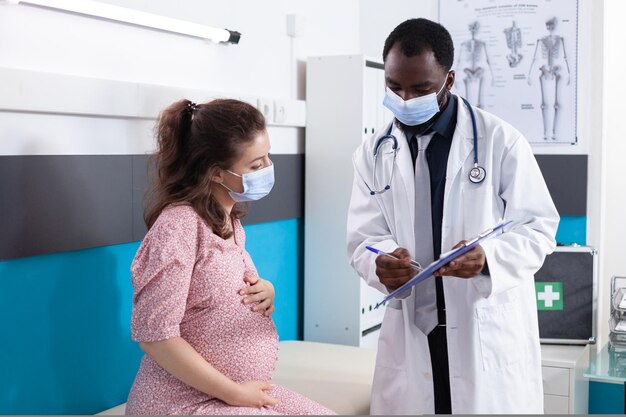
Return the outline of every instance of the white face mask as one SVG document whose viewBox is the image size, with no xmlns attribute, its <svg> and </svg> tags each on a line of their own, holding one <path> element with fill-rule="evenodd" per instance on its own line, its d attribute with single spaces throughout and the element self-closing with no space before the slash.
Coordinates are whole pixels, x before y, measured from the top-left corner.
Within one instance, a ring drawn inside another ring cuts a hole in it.
<svg viewBox="0 0 626 417">
<path fill-rule="evenodd" d="M 399 121 L 408 126 L 413 126 L 420 125 L 426 122 L 436 115 L 440 110 L 437 97 L 444 88 L 447 80 L 446 80 L 438 92 L 418 97 L 408 100 L 404 100 L 390 89 L 386 86 L 386 94 L 382 104 L 389 109 Z"/>
<path fill-rule="evenodd" d="M 235 202 L 240 202 L 255 201 L 267 196 L 273 187 L 275 179 L 274 176 L 274 167 L 272 163 L 269 166 L 250 173 L 246 173 L 242 175 L 237 174 L 229 170 L 226 171 L 238 177 L 242 178 L 242 182 L 244 190 L 240 193 L 232 190 L 223 183 L 221 183 L 229 192 L 229 194 Z"/>
</svg>

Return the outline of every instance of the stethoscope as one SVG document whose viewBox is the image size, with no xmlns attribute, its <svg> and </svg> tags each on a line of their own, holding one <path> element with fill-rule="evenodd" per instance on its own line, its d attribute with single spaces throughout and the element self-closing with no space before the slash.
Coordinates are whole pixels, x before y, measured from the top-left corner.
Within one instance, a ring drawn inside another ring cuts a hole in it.
<svg viewBox="0 0 626 417">
<path fill-rule="evenodd" d="M 371 195 L 381 194 L 390 189 L 395 171 L 396 162 L 398 147 L 398 140 L 392 133 L 393 123 L 391 123 L 386 134 L 380 137 L 376 142 L 374 149 L 374 161 L 372 171 L 373 184 L 371 188 L 365 183 Z M 386 185 L 382 188 L 377 188 L 376 177 L 376 170 L 378 158 L 382 146 L 387 142 L 391 142 L 391 146 L 393 154 L 393 158 L 390 178 Z M 474 166 L 470 171 L 468 175 L 469 181 L 475 184 L 482 183 L 486 176 L 486 171 L 478 162 L 477 130 L 477 126 L 474 112 L 471 105 L 465 98 L 461 97 L 466 106 L 469 111 L 472 123 L 473 139 Z"/>
</svg>

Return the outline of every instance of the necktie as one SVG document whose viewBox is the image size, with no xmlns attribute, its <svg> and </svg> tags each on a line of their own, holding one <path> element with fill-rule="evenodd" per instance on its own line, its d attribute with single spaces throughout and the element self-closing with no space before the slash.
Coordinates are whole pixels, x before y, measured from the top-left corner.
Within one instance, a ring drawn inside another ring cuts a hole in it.
<svg viewBox="0 0 626 417">
<path fill-rule="evenodd" d="M 433 134 L 420 136 L 416 141 L 414 136 L 411 141 L 417 145 L 417 156 L 414 160 L 415 177 L 415 259 L 424 266 L 430 264 L 434 258 L 432 226 L 430 173 L 426 156 L 426 150 Z M 438 316 L 436 300 L 436 286 L 434 277 L 430 277 L 415 286 L 414 290 L 415 308 L 415 324 L 426 336 L 438 325 Z M 411 150 L 413 155 L 414 144 Z"/>
<path fill-rule="evenodd" d="M 413 135 L 409 141 L 409 146 L 411 154 L 413 166 L 415 172 L 416 161 L 418 154 L 418 142 L 415 135 Z"/>
</svg>

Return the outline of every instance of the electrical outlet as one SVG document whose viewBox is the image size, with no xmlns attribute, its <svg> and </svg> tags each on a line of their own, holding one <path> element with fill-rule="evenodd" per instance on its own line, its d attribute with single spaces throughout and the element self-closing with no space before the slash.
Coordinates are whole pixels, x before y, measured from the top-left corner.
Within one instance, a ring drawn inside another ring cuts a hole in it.
<svg viewBox="0 0 626 417">
<path fill-rule="evenodd" d="M 297 14 L 286 14 L 286 32 L 288 36 L 293 38 L 302 36 L 304 32 L 304 16 Z"/>
<path fill-rule="evenodd" d="M 287 103 L 283 101 L 279 100 L 275 100 L 274 103 L 274 123 L 281 124 L 285 123 L 286 119 L 286 115 Z"/>
<path fill-rule="evenodd" d="M 274 105 L 273 100 L 269 99 L 261 98 L 257 98 L 257 109 L 262 113 L 265 118 L 267 123 L 272 122 L 274 115 Z"/>
</svg>

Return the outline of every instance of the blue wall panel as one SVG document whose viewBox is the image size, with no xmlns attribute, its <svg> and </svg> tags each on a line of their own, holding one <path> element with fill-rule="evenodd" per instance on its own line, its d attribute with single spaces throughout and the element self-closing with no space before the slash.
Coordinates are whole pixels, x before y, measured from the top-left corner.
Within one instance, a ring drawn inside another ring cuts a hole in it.
<svg viewBox="0 0 626 417">
<path fill-rule="evenodd" d="M 559 225 L 556 236 L 556 241 L 568 245 L 575 243 L 581 245 L 586 245 L 586 216 L 562 216 Z"/>
<path fill-rule="evenodd" d="M 613 414 L 618 415 L 624 413 L 624 385 L 620 384 L 606 383 L 594 381 L 589 381 L 589 414 Z"/>
<path fill-rule="evenodd" d="M 129 327 L 132 289 L 129 274 L 129 267 L 139 242 L 0 262 L 0 314 L 3 330 L 0 334 L 0 414 L 91 414 L 125 401 L 142 353 L 136 344 L 130 340 Z M 281 340 L 300 339 L 302 334 L 302 219 L 290 219 L 245 226 L 248 249 L 261 276 L 272 281 L 276 289 L 276 312 L 274 317 Z M 618 412 L 623 409 L 622 386 L 592 382 L 590 389 L 590 412 Z M 557 235 L 558 242 L 586 244 L 586 217 L 563 217 Z"/>
<path fill-rule="evenodd" d="M 276 324 L 280 340 L 302 340 L 303 302 L 303 222 L 298 219 L 292 219 L 244 226 L 246 233 L 246 247 L 252 258 L 259 274 L 262 278 L 270 280 L 274 285 L 276 294 L 274 320 Z"/>
<path fill-rule="evenodd" d="M 142 353 L 137 344 L 131 341 L 129 326 L 132 290 L 129 268 L 140 242 L 124 244 L 0 262 L 0 313 L 2 328 L 0 335 L 0 414 L 91 414 L 124 402 L 137 369 Z M 261 276 L 274 282 L 277 294 L 275 320 L 281 340 L 299 338 L 301 333 L 302 222 L 298 218 L 246 226 L 248 248 Z"/>
<path fill-rule="evenodd" d="M 0 314 L 3 330 L 0 334 L 0 414 L 90 414 L 114 405 L 125 398 L 138 367 L 141 351 L 130 339 L 129 323 L 132 289 L 129 277 L 129 267 L 139 243 L 120 245 L 13 260 L 0 263 Z"/>
</svg>

